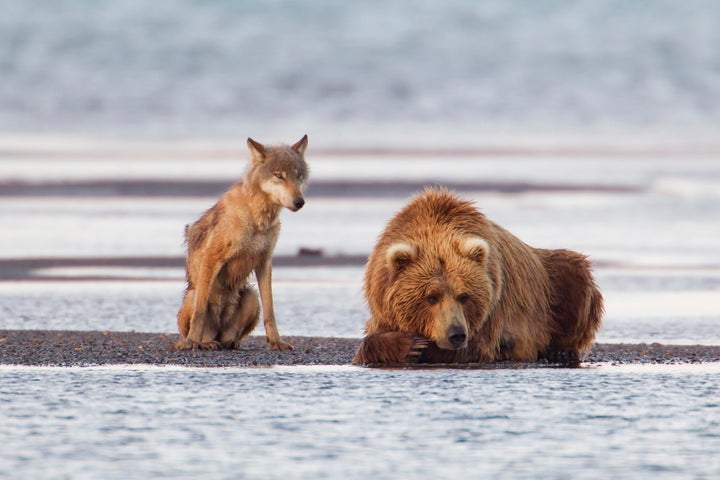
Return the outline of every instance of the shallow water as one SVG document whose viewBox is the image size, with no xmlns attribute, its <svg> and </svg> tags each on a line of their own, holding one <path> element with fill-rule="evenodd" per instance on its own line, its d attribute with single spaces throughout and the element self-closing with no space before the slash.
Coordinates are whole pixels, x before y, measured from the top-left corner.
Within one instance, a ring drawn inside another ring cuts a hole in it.
<svg viewBox="0 0 720 480">
<path fill-rule="evenodd" d="M 176 332 L 175 317 L 183 289 L 182 270 L 167 269 L 168 280 L 151 280 L 160 275 L 154 270 L 148 270 L 148 280 L 123 280 L 122 275 L 142 276 L 144 269 L 117 272 L 120 279 L 111 281 L 70 281 L 73 270 L 59 269 L 56 273 L 63 281 L 0 282 L 0 327 L 10 329 L 104 330 L 114 331 Z M 596 274 L 606 300 L 606 313 L 603 326 L 597 337 L 597 341 L 615 343 L 720 344 L 720 305 L 717 301 L 720 274 L 717 270 L 677 269 L 661 269 L 642 271 L 630 268 L 598 268 Z M 274 269 L 274 301 L 280 330 L 284 335 L 360 337 L 368 313 L 362 295 L 363 267 L 332 267 L 298 268 L 283 267 Z M 103 274 L 112 273 L 113 269 L 89 269 Z M 77 274 L 86 274 L 88 269 L 77 269 Z M 264 334 L 260 324 L 254 334 Z"/>
<path fill-rule="evenodd" d="M 525 156 L 501 158 L 480 156 L 425 158 L 420 167 L 412 156 L 388 157 L 369 154 L 348 158 L 325 154 L 316 159 L 308 152 L 312 173 L 305 207 L 297 213 L 282 212 L 283 229 L 275 253 L 293 255 L 303 246 L 322 250 L 327 254 L 368 254 L 387 220 L 408 200 L 405 195 L 380 198 L 314 197 L 311 182 L 371 180 L 381 182 L 408 180 L 440 184 L 460 180 L 476 183 L 576 186 L 625 186 L 629 191 L 557 190 L 510 193 L 483 191 L 462 193 L 491 218 L 534 246 L 553 248 L 560 245 L 585 252 L 595 260 L 642 266 L 720 266 L 720 251 L 715 240 L 720 234 L 720 196 L 720 169 L 714 157 L 635 158 L 631 157 L 556 158 L 544 156 Z M 86 197 L 0 197 L 0 249 L 3 257 L 72 256 L 183 255 L 182 228 L 215 202 L 216 198 L 124 197 L 102 194 Z M 69 167 L 64 158 L 36 160 L 10 155 L 0 162 L 0 183 L 76 180 L 111 180 L 119 178 L 172 178 L 192 180 L 209 169 L 228 185 L 242 174 L 246 159 L 215 159 L 208 168 L 201 152 L 192 168 L 171 170 L 172 158 L 163 156 L 133 161 L 132 156 L 116 158 L 102 150 Z M 212 159 L 213 151 L 203 152 Z"/>
<path fill-rule="evenodd" d="M 457 172 L 466 172 L 466 181 L 506 181 L 571 185 L 579 183 L 621 184 L 631 188 L 629 192 L 554 191 L 513 194 L 482 192 L 466 194 L 489 216 L 534 246 L 569 247 L 591 255 L 599 284 L 606 298 L 607 315 L 597 341 L 720 344 L 720 304 L 717 300 L 720 283 L 720 251 L 716 240 L 720 235 L 720 168 L 711 159 L 662 160 L 589 158 L 581 159 L 516 158 L 503 160 L 483 158 L 437 159 L 413 175 L 434 177 L 440 182 L 457 178 Z M 0 249 L 3 257 L 183 256 L 182 227 L 214 202 L 213 198 L 124 198 L 102 197 L 8 197 L 0 199 Z M 57 267 L 34 270 L 26 283 L 0 282 L 0 328 L 97 330 L 175 332 L 175 314 L 183 288 L 182 268 L 96 267 Z M 275 268 L 275 301 L 281 333 L 293 335 L 360 337 L 367 313 L 362 297 L 362 267 Z M 327 255 L 367 255 L 387 219 L 406 202 L 406 198 L 313 198 L 310 188 L 307 207 L 297 213 L 282 213 L 283 227 L 276 254 L 293 255 L 302 247 L 322 250 Z M 359 171 L 370 180 L 391 181 L 410 160 L 365 155 L 339 167 L 331 158 L 322 157 L 312 172 L 325 181 L 353 179 L 351 171 Z M 88 173 L 78 166 L 63 170 L 63 162 L 40 163 L 53 169 L 34 169 L 17 160 L 25 168 L 2 170 L 7 181 L 42 181 L 49 173 L 65 179 Z M 124 160 L 105 158 L 82 164 L 96 168 L 93 178 L 114 178 Z M 143 174 L 159 178 L 168 159 L 160 158 L 145 160 Z M 111 281 L 81 281 L 84 276 L 109 277 Z M 33 281 L 34 275 L 60 281 Z M 189 170 L 183 178 L 193 178 L 197 170 Z"/>
<path fill-rule="evenodd" d="M 2 413 L 0 476 L 71 478 L 182 477 L 187 478 L 442 478 L 462 476 L 579 478 L 712 477 L 720 475 L 717 400 L 720 375 L 717 365 L 628 369 L 603 365 L 599 368 L 512 370 L 369 370 L 350 367 L 269 369 L 90 368 L 76 369 L 0 367 L 0 406 Z M 411 158 L 358 157 L 345 164 L 329 155 L 312 167 L 322 180 L 353 179 L 356 172 L 375 180 L 393 180 L 402 171 L 441 182 L 463 174 L 468 181 L 506 181 L 570 185 L 592 183 L 629 186 L 629 191 L 533 191 L 517 194 L 487 192 L 467 193 L 484 212 L 532 245 L 573 248 L 590 254 L 607 307 L 599 342 L 720 343 L 719 265 L 720 171 L 714 159 L 655 160 L 591 158 L 556 160 L 543 157 L 436 159 L 416 171 Z M 119 198 L 103 195 L 96 197 L 0 197 L 0 249 L 5 257 L 181 256 L 181 227 L 214 202 L 211 198 Z M 25 282 L 0 282 L 0 328 L 172 332 L 183 286 L 182 269 L 133 267 L 55 267 L 32 271 Z M 367 313 L 361 294 L 363 267 L 275 268 L 273 278 L 278 325 L 283 335 L 360 337 Z M 320 248 L 330 255 L 368 254 L 381 227 L 406 198 L 313 198 L 309 189 L 307 206 L 296 214 L 285 214 L 277 253 L 291 256 L 301 247 Z M 5 180 L 43 181 L 49 178 L 115 178 L 127 161 L 100 156 L 63 169 L 63 159 L 26 165 L 20 156 L 3 170 Z M 142 175 L 160 179 L 168 158 L 144 159 Z M 94 274 L 111 280 L 83 281 Z M 178 176 L 193 179 L 197 168 Z"/>
<path fill-rule="evenodd" d="M 514 370 L 372 370 L 350 367 L 249 369 L 115 368 L 28 368 L 0 366 L 0 477 L 47 478 L 135 478 L 447 478 L 466 476 L 501 478 L 642 478 L 710 478 L 720 475 L 718 423 L 719 366 L 617 368 L 606 365 L 594 368 Z M 486 213 L 533 245 L 572 247 L 591 255 L 608 308 L 598 342 L 720 343 L 720 277 L 718 163 L 708 160 L 681 163 L 626 160 L 630 193 L 579 191 L 514 194 L 482 192 L 471 196 Z M 5 257 L 65 257 L 182 255 L 181 226 L 196 217 L 214 199 L 104 198 L 0 198 L 0 249 Z M 135 268 L 60 267 L 37 270 L 23 282 L 0 282 L 0 328 L 173 332 L 183 284 L 181 268 Z M 281 334 L 360 337 L 367 313 L 361 294 L 362 267 L 274 268 L 275 307 Z M 387 219 L 406 199 L 311 199 L 298 214 L 283 214 L 283 230 L 277 252 L 291 256 L 301 247 L 319 247 L 329 254 L 366 254 Z M 464 168 L 470 181 L 484 178 L 571 183 L 594 177 L 611 184 L 624 177 L 618 164 L 602 159 L 579 159 L 565 176 L 550 172 L 559 164 L 535 158 L 537 168 L 527 169 L 532 161 L 466 160 L 435 164 L 436 179 L 449 178 L 446 169 Z M 370 156 L 361 171 L 375 179 L 392 178 L 398 165 Z M 318 165 L 319 175 L 327 180 L 352 177 L 328 159 Z M 41 169 L 24 168 L 15 174 L 32 181 L 48 174 Z M 122 160 L 105 159 L 105 176 L 112 177 Z M 145 171 L 162 171 L 163 158 L 154 160 Z M 82 281 L 87 275 L 107 276 L 113 280 Z M 70 168 L 69 177 L 83 172 Z"/>
<path fill-rule="evenodd" d="M 252 369 L 119 368 L 32 368 L 0 367 L 3 427 L 0 431 L 0 476 L 21 474 L 25 478 L 124 478 L 128 477 L 189 478 L 447 478 L 459 477 L 524 478 L 641 478 L 710 478 L 720 475 L 720 434 L 718 367 L 675 368 L 663 367 L 623 368 L 605 366 L 583 369 L 410 371 L 331 367 Z"/>
</svg>

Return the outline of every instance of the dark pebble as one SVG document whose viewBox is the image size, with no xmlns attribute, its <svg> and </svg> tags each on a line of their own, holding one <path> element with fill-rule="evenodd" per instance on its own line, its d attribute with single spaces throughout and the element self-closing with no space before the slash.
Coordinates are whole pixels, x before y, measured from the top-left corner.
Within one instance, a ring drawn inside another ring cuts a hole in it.
<svg viewBox="0 0 720 480">
<path fill-rule="evenodd" d="M 202 351 L 174 351 L 169 346 L 180 338 L 177 334 L 124 332 L 13 330 L 0 330 L 0 364 L 9 365 L 53 366 L 89 366 L 119 364 L 177 365 L 205 367 L 295 365 L 349 365 L 359 342 L 358 338 L 310 337 L 283 337 L 295 347 L 291 352 L 277 352 L 268 350 L 264 336 L 250 336 L 238 350 Z M 596 363 L 625 364 L 680 364 L 720 362 L 720 346 L 682 345 L 653 344 L 595 344 L 583 361 L 583 365 Z M 527 363 L 503 362 L 489 365 L 472 365 L 481 368 L 514 368 L 559 366 L 548 362 Z M 417 364 L 413 368 L 423 367 Z"/>
</svg>

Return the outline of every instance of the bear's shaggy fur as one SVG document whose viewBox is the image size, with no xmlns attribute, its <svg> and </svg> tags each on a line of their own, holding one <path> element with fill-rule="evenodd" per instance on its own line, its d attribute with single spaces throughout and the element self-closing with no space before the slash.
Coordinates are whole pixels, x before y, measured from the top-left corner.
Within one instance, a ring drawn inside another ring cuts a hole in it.
<svg viewBox="0 0 720 480">
<path fill-rule="evenodd" d="M 392 219 L 379 239 L 367 263 L 364 283 L 365 295 L 371 314 L 365 328 L 366 335 L 353 360 L 357 364 L 381 364 L 419 361 L 423 363 L 462 363 L 506 360 L 533 361 L 542 358 L 562 358 L 574 364 L 590 346 L 600 325 L 603 312 L 602 296 L 593 279 L 590 264 L 584 255 L 572 251 L 533 248 L 484 216 L 470 202 L 461 200 L 443 189 L 428 189 L 415 198 Z"/>
</svg>

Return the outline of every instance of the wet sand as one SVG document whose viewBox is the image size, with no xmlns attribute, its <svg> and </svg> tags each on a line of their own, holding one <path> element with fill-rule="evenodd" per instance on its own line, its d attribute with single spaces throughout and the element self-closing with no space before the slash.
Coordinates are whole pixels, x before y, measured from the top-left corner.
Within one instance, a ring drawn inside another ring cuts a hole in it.
<svg viewBox="0 0 720 480">
<path fill-rule="evenodd" d="M 53 268 L 73 268 L 101 267 L 108 268 L 118 267 L 139 268 L 166 269 L 170 268 L 185 269 L 185 256 L 160 257 L 156 256 L 134 256 L 132 257 L 57 257 L 0 259 L 0 281 L 42 281 L 46 280 L 59 281 L 94 281 L 112 279 L 118 280 L 118 276 L 98 275 L 85 275 L 68 277 L 43 275 L 35 272 L 37 270 Z M 338 255 L 326 256 L 322 250 L 304 248 L 299 251 L 297 255 L 273 255 L 273 267 L 338 267 L 349 266 L 360 267 L 364 265 L 367 259 L 367 255 Z M 148 281 L 148 277 L 140 277 L 124 276 L 124 280 Z"/>
<path fill-rule="evenodd" d="M 0 197 L 50 197 L 54 196 L 71 197 L 110 197 L 114 198 L 131 197 L 151 198 L 156 197 L 217 197 L 229 188 L 233 182 L 190 180 L 116 180 L 66 181 L 54 182 L 0 182 Z M 584 192 L 627 193 L 637 191 L 636 187 L 595 184 L 564 184 L 560 183 L 479 181 L 459 182 L 445 181 L 441 183 L 430 181 L 402 181 L 398 180 L 386 181 L 317 181 L 313 182 L 310 191 L 313 197 L 393 198 L 406 197 L 415 194 L 428 186 L 442 186 L 457 192 L 486 192 L 512 194 L 535 192 Z"/>
<path fill-rule="evenodd" d="M 263 336 L 250 336 L 238 351 L 172 351 L 169 346 L 180 337 L 176 334 L 121 332 L 77 331 L 0 330 L 0 365 L 52 366 L 89 366 L 125 364 L 176 365 L 198 367 L 267 367 L 275 365 L 348 365 L 361 339 L 356 338 L 308 337 L 284 337 L 295 346 L 292 352 L 274 352 L 267 349 Z M 583 364 L 605 363 L 618 364 L 682 364 L 720 362 L 720 346 L 642 344 L 595 344 Z M 494 364 L 465 366 L 483 368 L 526 368 L 552 366 L 546 363 L 503 362 Z"/>
</svg>

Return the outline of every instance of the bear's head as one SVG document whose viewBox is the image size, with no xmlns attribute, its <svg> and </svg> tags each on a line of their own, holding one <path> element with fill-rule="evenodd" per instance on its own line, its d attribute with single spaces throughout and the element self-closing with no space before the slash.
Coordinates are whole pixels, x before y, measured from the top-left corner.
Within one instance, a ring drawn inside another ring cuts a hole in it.
<svg viewBox="0 0 720 480">
<path fill-rule="evenodd" d="M 418 333 L 434 341 L 442 349 L 454 350 L 466 347 L 468 340 L 475 335 L 487 317 L 494 294 L 493 289 L 492 274 L 488 274 L 490 247 L 486 240 L 478 236 L 457 234 L 439 238 L 432 242 L 414 242 L 410 239 L 391 243 L 384 251 L 385 272 L 382 312 L 385 321 L 401 331 Z"/>
</svg>

